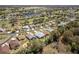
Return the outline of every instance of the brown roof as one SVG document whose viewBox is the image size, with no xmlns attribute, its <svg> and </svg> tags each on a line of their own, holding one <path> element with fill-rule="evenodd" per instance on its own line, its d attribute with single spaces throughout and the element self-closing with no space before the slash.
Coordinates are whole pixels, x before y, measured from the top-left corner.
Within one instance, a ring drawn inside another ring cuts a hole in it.
<svg viewBox="0 0 79 59">
<path fill-rule="evenodd" d="M 25 35 L 20 35 L 16 38 L 19 40 L 24 40 L 26 38 Z"/>
<path fill-rule="evenodd" d="M 32 39 L 33 39 L 37 37 L 31 34 L 27 34 L 26 37 L 31 40 Z"/>
<path fill-rule="evenodd" d="M 20 42 L 15 38 L 12 38 L 9 42 L 10 48 L 12 49 L 16 49 L 19 45 L 20 47 Z"/>
<path fill-rule="evenodd" d="M 46 35 L 49 35 L 49 32 L 46 31 L 42 32 Z"/>
<path fill-rule="evenodd" d="M 10 53 L 10 51 L 9 44 L 7 43 L 3 43 L 5 44 L 0 45 L 0 52 L 1 54 L 5 54 L 6 52 L 6 54 Z"/>
</svg>

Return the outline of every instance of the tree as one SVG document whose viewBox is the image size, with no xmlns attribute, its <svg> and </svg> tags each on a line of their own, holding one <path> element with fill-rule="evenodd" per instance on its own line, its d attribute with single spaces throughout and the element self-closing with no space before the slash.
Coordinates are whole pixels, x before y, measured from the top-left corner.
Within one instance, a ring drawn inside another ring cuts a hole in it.
<svg viewBox="0 0 79 59">
<path fill-rule="evenodd" d="M 63 41 L 62 39 L 63 43 L 69 44 L 71 41 L 72 36 L 73 38 L 73 34 L 69 29 L 67 32 L 66 30 L 63 34 Z"/>
<path fill-rule="evenodd" d="M 71 47 L 71 51 L 74 53 L 79 53 L 79 36 L 75 36 L 72 38 Z"/>
<path fill-rule="evenodd" d="M 74 34 L 75 35 L 79 35 L 79 28 L 73 28 L 72 31 Z"/>
<path fill-rule="evenodd" d="M 79 44 L 79 35 L 78 37 L 77 35 L 73 37 L 72 40 L 74 42 L 77 44 Z"/>
<path fill-rule="evenodd" d="M 60 36 L 61 35 L 60 32 L 56 31 L 57 32 L 54 32 L 53 36 L 53 40 L 56 41 L 58 41 L 58 39 Z"/>
<path fill-rule="evenodd" d="M 32 40 L 30 43 L 32 44 L 28 47 L 28 51 L 25 53 L 32 53 L 36 54 L 37 53 L 41 53 L 42 52 L 43 42 L 36 40 Z"/>
<path fill-rule="evenodd" d="M 15 17 L 10 19 L 10 24 L 11 22 L 12 26 L 19 25 L 19 21 L 18 17 Z"/>
<path fill-rule="evenodd" d="M 29 24 L 29 23 L 28 19 L 25 19 L 24 24 L 25 25 Z"/>
<path fill-rule="evenodd" d="M 54 41 L 56 41 L 57 43 L 59 36 L 60 38 L 61 33 L 60 35 L 60 32 L 56 31 L 55 32 L 51 32 L 51 33 L 48 40 L 49 40 L 48 43 L 50 43 Z"/>
</svg>

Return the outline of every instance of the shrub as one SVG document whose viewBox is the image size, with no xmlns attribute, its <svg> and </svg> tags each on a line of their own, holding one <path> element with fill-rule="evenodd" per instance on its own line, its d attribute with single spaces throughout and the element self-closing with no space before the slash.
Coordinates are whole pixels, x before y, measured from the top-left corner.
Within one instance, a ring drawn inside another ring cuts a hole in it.
<svg viewBox="0 0 79 59">
<path fill-rule="evenodd" d="M 65 31 L 63 35 L 63 42 L 69 44 L 70 43 L 73 36 L 73 33 L 72 32 L 68 30 L 69 31 Z"/>
<path fill-rule="evenodd" d="M 73 28 L 72 31 L 74 35 L 79 35 L 79 28 Z"/>
</svg>

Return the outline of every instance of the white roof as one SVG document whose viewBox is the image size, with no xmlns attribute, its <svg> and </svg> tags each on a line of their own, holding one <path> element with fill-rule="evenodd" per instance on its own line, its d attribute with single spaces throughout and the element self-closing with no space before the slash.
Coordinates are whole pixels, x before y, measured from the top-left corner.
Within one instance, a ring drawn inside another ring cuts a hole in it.
<svg viewBox="0 0 79 59">
<path fill-rule="evenodd" d="M 40 27 L 43 28 L 43 26 Z"/>
<path fill-rule="evenodd" d="M 30 29 L 27 29 L 27 31 L 30 31 Z"/>
<path fill-rule="evenodd" d="M 11 40 L 16 40 L 16 38 L 11 38 Z"/>
<path fill-rule="evenodd" d="M 9 44 L 8 43 L 4 43 L 3 45 L 2 43 L 2 47 L 6 46 L 5 45 L 9 46 Z"/>
<path fill-rule="evenodd" d="M 1 28 L 0 29 L 1 31 L 5 31 L 5 29 Z"/>
<path fill-rule="evenodd" d="M 37 31 L 33 31 L 36 33 L 37 33 Z"/>
<path fill-rule="evenodd" d="M 33 27 L 32 30 L 35 30 Z"/>
<path fill-rule="evenodd" d="M 0 45 L 3 47 L 6 45 L 4 44 Z"/>
<path fill-rule="evenodd" d="M 16 33 L 19 33 L 19 30 L 17 30 Z"/>
<path fill-rule="evenodd" d="M 31 32 L 26 32 L 29 34 Z"/>
<path fill-rule="evenodd" d="M 34 35 L 34 34 L 30 32 L 26 32 L 29 34 Z"/>
<path fill-rule="evenodd" d="M 17 37 L 19 34 L 16 34 Z"/>
<path fill-rule="evenodd" d="M 29 26 L 27 25 L 25 26 L 22 27 L 24 28 L 29 28 Z"/>
<path fill-rule="evenodd" d="M 31 33 L 29 34 L 33 35 L 35 34 Z"/>
<path fill-rule="evenodd" d="M 8 34 L 12 32 L 10 31 L 7 32 Z"/>
<path fill-rule="evenodd" d="M 9 46 L 10 45 L 6 42 L 5 44 Z"/>
</svg>

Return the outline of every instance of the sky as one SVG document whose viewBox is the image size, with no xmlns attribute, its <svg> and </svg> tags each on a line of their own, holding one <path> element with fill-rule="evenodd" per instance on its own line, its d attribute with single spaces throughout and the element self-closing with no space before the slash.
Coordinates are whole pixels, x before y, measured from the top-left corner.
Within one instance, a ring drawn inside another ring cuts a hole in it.
<svg viewBox="0 0 79 59">
<path fill-rule="evenodd" d="M 79 4 L 79 0 L 0 0 L 0 5 L 78 5 Z"/>
</svg>

